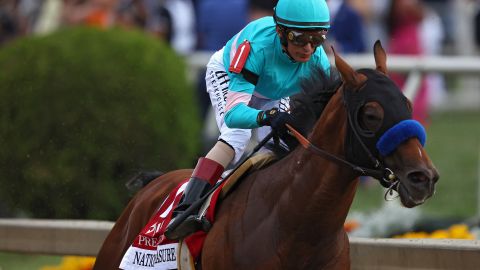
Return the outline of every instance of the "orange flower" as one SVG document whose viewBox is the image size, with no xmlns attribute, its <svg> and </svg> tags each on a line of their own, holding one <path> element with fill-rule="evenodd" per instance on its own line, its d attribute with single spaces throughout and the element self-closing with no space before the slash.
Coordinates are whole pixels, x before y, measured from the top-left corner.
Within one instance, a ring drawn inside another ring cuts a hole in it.
<svg viewBox="0 0 480 270">
<path fill-rule="evenodd" d="M 46 266 L 41 268 L 40 270 L 92 270 L 95 261 L 95 257 L 90 257 L 70 256 L 64 256 L 59 266 Z"/>
<path fill-rule="evenodd" d="M 354 220 L 349 220 L 351 221 L 346 221 L 344 225 L 344 228 L 347 233 L 351 232 L 358 228 L 360 226 L 359 222 L 358 222 Z"/>
<path fill-rule="evenodd" d="M 437 230 L 429 234 L 425 232 L 411 232 L 400 235 L 395 236 L 392 238 L 422 238 L 445 239 L 475 239 L 475 237 L 469 230 L 468 226 L 464 224 L 457 224 L 452 226 L 445 230 Z"/>
</svg>

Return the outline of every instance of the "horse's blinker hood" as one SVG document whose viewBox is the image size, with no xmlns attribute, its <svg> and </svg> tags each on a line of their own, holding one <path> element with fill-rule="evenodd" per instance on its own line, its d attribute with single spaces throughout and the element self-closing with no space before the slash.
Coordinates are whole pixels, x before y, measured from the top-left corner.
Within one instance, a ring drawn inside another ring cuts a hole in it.
<svg viewBox="0 0 480 270">
<path fill-rule="evenodd" d="M 423 146 L 426 138 L 424 127 L 415 120 L 411 120 L 412 114 L 408 105 L 408 101 L 399 88 L 390 80 L 385 76 L 373 76 L 373 73 L 380 71 L 363 69 L 357 72 L 364 74 L 368 78 L 363 86 L 359 89 L 344 89 L 344 102 L 348 112 L 349 130 L 346 139 L 346 159 L 352 161 L 361 166 L 369 167 L 377 164 L 372 164 L 372 157 L 367 156 L 371 153 L 378 159 L 379 154 L 386 156 L 392 152 L 403 142 L 412 137 L 417 137 Z M 367 103 L 372 101 L 380 104 L 384 111 L 384 117 L 382 125 L 376 132 L 369 131 L 361 127 L 359 123 L 359 113 L 362 107 Z"/>
</svg>

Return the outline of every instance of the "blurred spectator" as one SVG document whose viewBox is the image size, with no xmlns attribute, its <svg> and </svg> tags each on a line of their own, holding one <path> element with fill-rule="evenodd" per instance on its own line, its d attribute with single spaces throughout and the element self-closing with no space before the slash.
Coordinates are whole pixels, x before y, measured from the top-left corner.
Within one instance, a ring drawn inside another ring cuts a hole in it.
<svg viewBox="0 0 480 270">
<path fill-rule="evenodd" d="M 63 15 L 63 22 L 67 25 L 86 25 L 93 26 L 101 28 L 107 28 L 113 25 L 115 21 L 115 8 L 117 4 L 117 0 L 64 0 Z"/>
<path fill-rule="evenodd" d="M 389 50 L 391 54 L 404 55 L 420 55 L 424 54 L 424 47 L 423 40 L 421 36 L 421 28 L 422 22 L 425 16 L 425 8 L 419 0 L 392 0 L 387 21 L 388 32 L 390 40 L 389 45 Z M 425 79 L 422 78 L 417 94 L 413 99 L 413 118 L 425 124 L 427 123 L 428 109 L 428 90 Z M 404 75 L 392 73 L 391 78 L 398 84 L 401 89 L 405 85 L 406 78 Z"/>
<path fill-rule="evenodd" d="M 32 33 L 34 30 L 37 23 L 38 19 L 39 16 L 43 6 L 46 1 L 44 0 L 21 0 L 19 6 L 19 10 L 20 16 L 24 17 L 25 23 L 25 29 L 27 33 Z"/>
<path fill-rule="evenodd" d="M 128 28 L 133 28 L 144 29 L 146 25 L 147 15 L 147 9 L 146 4 L 147 6 L 146 0 L 119 0 L 116 9 L 116 24 Z M 153 1 L 153 3 L 158 3 L 158 7 L 153 7 L 153 11 L 158 10 L 159 8 L 159 1 Z"/>
<path fill-rule="evenodd" d="M 424 10 L 424 15 L 420 25 L 420 35 L 422 40 L 421 44 L 423 49 L 424 54 L 431 55 L 437 55 L 442 53 L 442 44 L 446 37 L 446 32 L 441 19 L 435 10 L 425 5 Z"/>
<path fill-rule="evenodd" d="M 43 0 L 19 0 L 15 2 L 17 2 L 18 8 L 18 15 L 23 24 L 24 30 L 24 34 L 28 34 L 33 32 L 36 23 L 43 5 L 45 1 Z"/>
<path fill-rule="evenodd" d="M 38 15 L 43 3 L 42 0 L 4 0 L 0 2 L 0 45 L 19 36 L 23 36 L 32 32 L 37 19 Z"/>
<path fill-rule="evenodd" d="M 249 0 L 249 15 L 248 20 L 251 21 L 267 16 L 272 16 L 274 11 L 273 10 L 276 5 L 278 1 L 279 0 Z"/>
<path fill-rule="evenodd" d="M 193 52 L 196 44 L 195 21 L 194 7 L 191 0 L 119 0 L 117 7 L 117 14 L 116 23 L 121 26 L 128 28 L 135 28 L 142 29 L 146 32 L 155 36 L 163 39 L 169 43 L 176 52 L 182 55 L 187 55 Z"/>
<path fill-rule="evenodd" d="M 169 27 L 165 27 L 163 35 L 173 48 L 181 55 L 187 55 L 193 52 L 196 46 L 195 12 L 192 0 L 163 0 L 163 8 L 167 11 L 163 13 L 165 21 Z"/>
<path fill-rule="evenodd" d="M 215 51 L 221 48 L 229 38 L 241 30 L 247 23 L 247 0 L 231 0 L 227 1 L 223 0 L 203 0 L 198 2 L 197 11 L 197 24 L 198 28 L 197 32 L 198 36 L 198 49 L 202 51 Z M 210 108 L 210 103 L 207 104 Z"/>
<path fill-rule="evenodd" d="M 454 34 L 455 32 L 455 12 L 451 12 L 455 10 L 453 2 L 456 0 L 423 0 L 426 6 L 428 6 L 432 11 L 431 13 L 437 14 L 438 18 L 440 21 L 442 29 L 444 29 L 443 33 L 443 37 L 441 41 L 442 48 L 453 45 L 455 38 Z"/>
<path fill-rule="evenodd" d="M 365 36 L 362 18 L 357 11 L 350 6 L 345 0 L 328 0 L 327 3 L 330 10 L 331 21 L 332 23 L 328 33 L 328 39 L 337 51 L 344 53 L 360 53 L 365 52 L 365 42 L 364 40 Z"/>
<path fill-rule="evenodd" d="M 36 34 L 47 34 L 52 32 L 58 29 L 61 25 L 63 5 L 64 0 L 44 0 L 41 8 L 39 12 L 38 17 L 33 32 Z"/>
<path fill-rule="evenodd" d="M 476 6 L 474 18 L 474 26 L 475 44 L 478 50 L 479 47 L 480 49 L 480 1 L 477 1 Z"/>
<path fill-rule="evenodd" d="M 166 27 L 167 23 L 165 18 L 168 18 L 167 11 L 162 5 L 163 1 L 159 0 L 142 0 L 145 14 L 145 18 L 143 27 L 145 31 L 157 37 L 164 38 L 165 33 L 167 32 Z"/>
<path fill-rule="evenodd" d="M 420 27 L 420 32 L 422 51 L 424 55 L 438 55 L 442 54 L 446 38 L 446 32 L 441 19 L 435 10 L 426 5 L 425 4 L 424 15 Z M 427 97 L 428 107 L 433 106 L 437 106 L 443 102 L 446 97 L 446 89 L 444 77 L 441 73 L 427 73 L 425 76 L 427 92 Z"/>
<path fill-rule="evenodd" d="M 367 50 L 374 47 L 373 46 L 376 40 L 380 40 L 384 46 L 388 46 L 388 38 L 387 29 L 385 25 L 385 22 L 388 15 L 388 11 L 392 0 L 347 0 L 350 5 L 358 12 L 363 19 L 364 24 L 365 28 L 365 39 L 364 39 Z"/>
<path fill-rule="evenodd" d="M 6 3 L 2 3 L 0 7 L 0 46 L 7 42 L 13 39 L 20 34 L 20 26 L 16 14 L 16 7 L 13 1 L 7 1 Z"/>
</svg>

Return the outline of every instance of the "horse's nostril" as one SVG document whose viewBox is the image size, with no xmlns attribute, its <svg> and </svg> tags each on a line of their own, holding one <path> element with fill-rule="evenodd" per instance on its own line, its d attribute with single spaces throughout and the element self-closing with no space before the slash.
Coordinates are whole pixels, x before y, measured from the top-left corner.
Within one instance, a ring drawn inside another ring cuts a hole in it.
<svg viewBox="0 0 480 270">
<path fill-rule="evenodd" d="M 422 183 L 426 183 L 429 179 L 423 172 L 418 171 L 416 172 L 412 172 L 408 174 L 408 179 L 414 184 Z"/>
</svg>

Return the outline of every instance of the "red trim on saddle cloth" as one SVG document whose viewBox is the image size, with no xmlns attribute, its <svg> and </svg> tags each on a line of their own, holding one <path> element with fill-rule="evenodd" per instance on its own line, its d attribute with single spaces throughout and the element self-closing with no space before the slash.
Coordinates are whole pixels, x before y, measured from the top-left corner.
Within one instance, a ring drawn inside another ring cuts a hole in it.
<svg viewBox="0 0 480 270">
<path fill-rule="evenodd" d="M 173 241 L 166 238 L 163 234 L 171 219 L 172 213 L 182 196 L 185 188 L 188 181 L 184 181 L 173 190 L 165 200 L 157 211 L 135 239 L 123 257 L 121 265 L 122 269 L 145 269 L 140 266 L 144 263 L 143 259 L 140 261 L 139 258 L 145 258 L 138 254 L 147 254 L 153 259 L 154 258 L 158 248 L 165 245 L 178 243 L 178 241 Z M 187 245 L 193 258 L 198 261 L 204 242 L 207 233 L 202 231 L 198 231 L 184 239 Z M 209 207 L 206 212 L 205 216 L 213 225 L 216 203 L 222 187 L 219 187 L 212 196 Z M 155 261 L 152 260 L 152 268 Z M 165 252 L 165 256 L 174 256 L 172 255 L 167 255 Z"/>
<path fill-rule="evenodd" d="M 176 242 L 178 241 L 172 241 L 166 238 L 163 234 L 167 227 L 171 219 L 173 211 L 172 211 L 179 202 L 183 194 L 185 188 L 188 181 L 184 181 L 177 186 L 168 196 L 157 211 L 154 214 L 147 224 L 136 238 L 132 244 L 132 246 L 143 249 L 152 250 L 156 250 L 157 246 Z"/>
<path fill-rule="evenodd" d="M 251 49 L 250 41 L 246 40 L 240 44 L 236 51 L 235 55 L 231 61 L 229 69 L 230 72 L 237 73 L 237 74 L 241 73 Z"/>
</svg>

